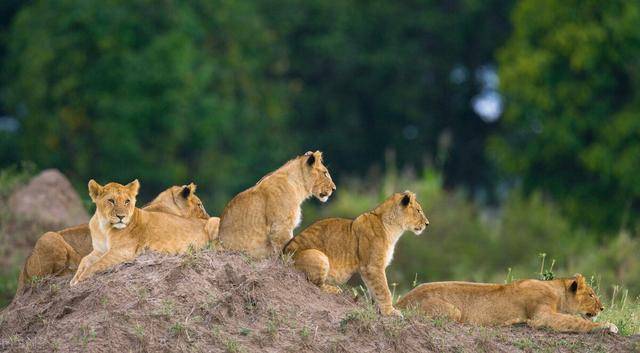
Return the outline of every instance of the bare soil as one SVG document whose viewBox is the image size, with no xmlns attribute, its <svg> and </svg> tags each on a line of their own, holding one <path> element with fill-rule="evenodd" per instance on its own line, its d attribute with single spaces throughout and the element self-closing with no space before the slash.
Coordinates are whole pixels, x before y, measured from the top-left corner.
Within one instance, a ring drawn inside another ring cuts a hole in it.
<svg viewBox="0 0 640 353">
<path fill-rule="evenodd" d="M 319 352 L 631 352 L 640 352 L 640 336 L 627 337 L 604 333 L 582 334 L 562 334 L 536 330 L 521 326 L 502 328 L 486 328 L 428 319 L 408 313 L 405 318 L 380 318 L 373 306 L 363 300 L 355 300 L 350 292 L 337 295 L 326 294 L 305 280 L 302 275 L 281 260 L 254 261 L 240 254 L 204 251 L 182 256 L 144 254 L 132 263 L 123 264 L 71 288 L 68 284 L 70 277 L 44 279 L 33 286 L 0 313 L 0 351 L 17 352 Z"/>
</svg>

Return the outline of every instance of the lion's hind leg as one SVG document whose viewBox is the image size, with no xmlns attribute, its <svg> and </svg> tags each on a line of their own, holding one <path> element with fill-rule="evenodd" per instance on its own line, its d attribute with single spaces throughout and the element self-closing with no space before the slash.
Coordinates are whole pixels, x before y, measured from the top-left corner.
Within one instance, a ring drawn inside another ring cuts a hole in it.
<svg viewBox="0 0 640 353">
<path fill-rule="evenodd" d="M 329 258 L 321 251 L 314 249 L 308 249 L 295 253 L 294 258 L 294 267 L 302 271 L 306 274 L 308 280 L 318 286 L 323 290 L 330 293 L 340 293 L 341 289 L 335 286 L 330 285 L 326 283 L 330 268 Z"/>
<path fill-rule="evenodd" d="M 81 256 L 67 243 L 59 233 L 53 232 L 47 232 L 41 237 L 37 241 L 31 254 L 27 260 L 26 264 L 27 274 L 27 278 L 40 277 L 51 275 L 65 274 L 78 265 L 81 260 Z"/>
<path fill-rule="evenodd" d="M 462 311 L 454 305 L 442 299 L 438 298 L 430 297 L 432 298 L 426 298 L 420 301 L 418 308 L 426 317 L 433 318 L 446 318 L 455 321 L 460 322 L 462 317 Z"/>
</svg>

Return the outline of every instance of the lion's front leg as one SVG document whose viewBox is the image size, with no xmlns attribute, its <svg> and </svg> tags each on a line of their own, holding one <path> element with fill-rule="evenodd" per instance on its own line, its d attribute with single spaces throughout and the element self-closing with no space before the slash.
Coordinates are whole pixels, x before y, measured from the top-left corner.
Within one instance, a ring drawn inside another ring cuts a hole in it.
<svg viewBox="0 0 640 353">
<path fill-rule="evenodd" d="M 276 223 L 271 226 L 271 231 L 268 236 L 268 241 L 271 248 L 271 253 L 276 256 L 280 254 L 285 246 L 293 237 L 292 231 L 292 227 L 288 224 Z"/>
<path fill-rule="evenodd" d="M 100 257 L 104 254 L 96 250 L 94 250 L 82 259 L 79 264 L 75 274 L 70 283 L 71 287 L 72 286 L 78 283 L 78 279 L 83 273 L 87 268 L 100 259 Z"/>
<path fill-rule="evenodd" d="M 386 275 L 384 266 L 368 265 L 370 266 L 364 266 L 360 268 L 360 273 L 362 278 L 369 290 L 373 295 L 379 307 L 382 314 L 386 316 L 393 315 L 402 316 L 399 310 L 395 309 L 392 304 L 392 298 L 391 293 L 388 287 Z"/>
<path fill-rule="evenodd" d="M 617 327 L 610 323 L 596 323 L 576 316 L 554 312 L 553 310 L 545 308 L 537 312 L 532 319 L 528 320 L 527 324 L 535 328 L 539 328 L 546 327 L 559 332 L 589 332 L 597 330 L 606 330 L 613 333 L 617 333 L 618 331 Z"/>
<path fill-rule="evenodd" d="M 135 254 L 131 252 L 127 251 L 126 252 L 109 250 L 96 261 L 89 265 L 81 274 L 74 277 L 75 283 L 72 279 L 71 285 L 74 285 L 83 280 L 90 277 L 95 273 L 105 270 L 115 265 L 135 258 Z"/>
</svg>

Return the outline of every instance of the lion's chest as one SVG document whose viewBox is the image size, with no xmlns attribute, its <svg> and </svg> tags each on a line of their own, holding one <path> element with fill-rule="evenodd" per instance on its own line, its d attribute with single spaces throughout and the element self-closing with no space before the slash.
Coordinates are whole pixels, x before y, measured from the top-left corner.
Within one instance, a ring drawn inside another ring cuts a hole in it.
<svg viewBox="0 0 640 353">
<path fill-rule="evenodd" d="M 94 249 L 94 250 L 98 251 L 102 253 L 107 252 L 109 249 L 109 245 L 108 238 L 106 237 L 101 237 L 98 240 L 96 236 L 95 238 L 92 238 L 92 245 Z"/>
<path fill-rule="evenodd" d="M 109 249 L 109 240 L 107 236 L 108 230 L 106 226 L 102 224 L 99 224 L 100 232 L 93 232 L 99 234 L 92 234 L 92 245 L 94 250 L 103 253 L 107 252 Z"/>
<path fill-rule="evenodd" d="M 393 258 L 395 247 L 399 237 L 395 237 L 388 245 L 385 255 L 385 267 L 387 267 L 391 262 Z"/>
<path fill-rule="evenodd" d="M 302 218 L 302 213 L 300 208 L 298 207 L 294 212 L 293 219 L 294 223 L 293 224 L 293 229 L 297 228 L 301 222 Z"/>
</svg>

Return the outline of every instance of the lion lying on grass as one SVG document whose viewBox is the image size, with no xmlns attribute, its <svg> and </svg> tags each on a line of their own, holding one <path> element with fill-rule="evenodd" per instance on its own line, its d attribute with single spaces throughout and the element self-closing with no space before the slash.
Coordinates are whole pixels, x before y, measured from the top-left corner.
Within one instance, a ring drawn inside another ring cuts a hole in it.
<svg viewBox="0 0 640 353">
<path fill-rule="evenodd" d="M 47 232 L 38 239 L 32 251 L 25 261 L 19 277 L 17 293 L 21 293 L 25 285 L 34 278 L 39 278 L 50 275 L 61 276 L 74 273 L 83 257 L 89 254 L 92 250 L 91 237 L 89 224 L 83 224 L 73 227 L 67 228 L 57 232 Z M 209 219 L 209 216 L 204 208 L 200 199 L 195 195 L 196 185 L 192 183 L 184 186 L 173 186 L 160 193 L 157 197 L 143 208 L 148 211 L 161 212 L 189 218 Z"/>
<path fill-rule="evenodd" d="M 190 248 L 199 249 L 217 238 L 217 233 L 219 222 L 218 218 L 203 219 L 191 218 L 185 218 L 171 214 L 156 212 L 140 209 L 135 207 L 140 182 L 136 180 L 125 186 L 117 183 L 112 183 L 102 186 L 92 180 L 88 184 L 90 197 L 96 205 L 96 211 L 90 221 L 89 225 L 91 232 L 93 251 L 82 259 L 75 275 L 69 284 L 72 286 L 85 279 L 116 264 L 131 260 L 146 249 L 168 253 L 184 253 Z"/>
<path fill-rule="evenodd" d="M 593 290 L 586 282 L 582 275 L 577 274 L 572 278 L 544 281 L 529 279 L 517 281 L 509 284 L 492 284 L 461 282 L 438 282 L 422 284 L 413 289 L 398 301 L 397 307 L 402 308 L 414 307 L 430 317 L 446 317 L 459 322 L 493 326 L 523 323 L 535 328 L 545 327 L 559 332 L 588 332 L 596 330 L 606 330 L 616 334 L 619 330 L 613 323 L 600 323 L 589 320 L 595 318 L 604 308 Z"/>
</svg>

